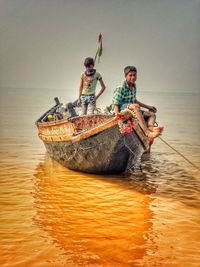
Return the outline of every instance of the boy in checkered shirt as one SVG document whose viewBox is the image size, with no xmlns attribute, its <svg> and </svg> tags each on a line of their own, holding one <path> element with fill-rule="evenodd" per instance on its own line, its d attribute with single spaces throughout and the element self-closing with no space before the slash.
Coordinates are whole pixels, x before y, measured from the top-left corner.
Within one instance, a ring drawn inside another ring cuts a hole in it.
<svg viewBox="0 0 200 267">
<path fill-rule="evenodd" d="M 163 130 L 163 127 L 154 127 L 156 116 L 155 114 L 157 111 L 156 107 L 149 105 L 143 103 L 137 100 L 136 95 L 136 85 L 135 83 L 137 79 L 137 71 L 136 67 L 132 66 L 128 66 L 123 69 L 125 70 L 124 71 L 125 79 L 123 83 L 115 89 L 112 103 L 113 105 L 114 113 L 117 115 L 121 110 L 125 109 L 129 109 L 135 112 L 137 117 L 138 122 L 141 127 L 146 135 L 147 137 L 148 135 L 149 140 L 153 140 L 153 139 L 161 134 Z M 147 111 L 141 111 L 140 107 L 147 109 Z M 144 120 L 144 117 L 147 121 L 147 126 Z"/>
</svg>

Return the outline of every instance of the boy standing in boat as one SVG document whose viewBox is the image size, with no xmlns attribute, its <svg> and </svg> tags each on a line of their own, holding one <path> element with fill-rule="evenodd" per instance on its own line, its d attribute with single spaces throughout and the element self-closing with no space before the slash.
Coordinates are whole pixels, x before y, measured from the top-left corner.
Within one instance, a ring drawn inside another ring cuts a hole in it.
<svg viewBox="0 0 200 267">
<path fill-rule="evenodd" d="M 94 112 L 96 105 L 96 101 L 99 97 L 104 91 L 106 87 L 102 79 L 102 76 L 94 68 L 94 59 L 89 57 L 85 59 L 84 64 L 86 70 L 85 71 L 81 76 L 81 80 L 80 84 L 78 101 L 78 105 L 82 104 L 82 110 L 81 114 L 84 115 L 88 113 L 89 114 L 94 114 Z M 96 86 L 98 81 L 99 81 L 101 85 L 101 89 L 99 93 L 95 95 L 96 90 Z"/>
<path fill-rule="evenodd" d="M 136 67 L 132 66 L 128 66 L 123 69 L 125 70 L 124 71 L 125 79 L 123 83 L 115 89 L 114 93 L 113 102 L 114 111 L 116 115 L 122 110 L 125 109 L 129 109 L 135 112 L 138 122 L 146 135 L 151 141 L 156 137 L 160 135 L 163 129 L 163 127 L 154 127 L 156 116 L 155 114 L 157 111 L 156 107 L 145 104 L 141 102 L 136 99 L 136 85 L 135 83 L 137 79 L 137 71 Z M 147 111 L 141 111 L 140 107 L 142 107 L 149 110 Z M 144 120 L 143 116 L 146 117 L 147 121 L 147 126 Z"/>
</svg>

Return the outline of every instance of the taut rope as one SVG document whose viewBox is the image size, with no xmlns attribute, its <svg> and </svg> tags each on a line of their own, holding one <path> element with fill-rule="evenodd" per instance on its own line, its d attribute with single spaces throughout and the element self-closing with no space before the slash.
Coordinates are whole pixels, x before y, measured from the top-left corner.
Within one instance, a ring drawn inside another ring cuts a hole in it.
<svg viewBox="0 0 200 267">
<path fill-rule="evenodd" d="M 200 168 L 196 165 L 183 155 L 183 154 L 173 147 L 167 142 L 162 138 L 160 136 L 159 139 L 174 151 L 183 158 L 190 164 L 195 168 L 200 171 Z"/>
</svg>

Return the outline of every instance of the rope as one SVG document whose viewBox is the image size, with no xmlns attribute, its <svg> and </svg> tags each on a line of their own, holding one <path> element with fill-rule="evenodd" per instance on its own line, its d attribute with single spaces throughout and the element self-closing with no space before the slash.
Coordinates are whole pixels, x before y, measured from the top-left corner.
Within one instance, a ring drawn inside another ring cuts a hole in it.
<svg viewBox="0 0 200 267">
<path fill-rule="evenodd" d="M 139 157 L 137 160 L 135 156 L 135 154 L 131 148 L 127 145 L 125 140 L 125 136 L 123 137 L 124 145 L 128 150 L 129 150 L 132 155 L 133 157 L 134 155 L 133 162 L 131 165 L 130 163 L 128 167 L 128 164 L 126 169 L 127 171 L 128 172 L 133 174 L 134 173 L 133 171 L 136 167 L 140 167 L 138 168 L 141 169 L 141 167 L 142 166 L 138 165 L 139 161 Z M 135 160 L 135 158 L 136 159 L 136 163 Z M 132 140 L 133 142 L 133 137 Z"/>
<path fill-rule="evenodd" d="M 173 147 L 162 138 L 160 136 L 159 139 L 174 151 L 183 158 L 190 164 L 195 168 L 200 171 L 200 168 L 197 166 L 187 158 L 180 152 Z"/>
<path fill-rule="evenodd" d="M 186 161 L 199 171 L 200 171 L 200 168 L 192 162 L 180 152 L 169 144 L 169 143 L 164 140 L 163 138 L 159 137 L 159 139 L 174 151 Z M 127 109 L 123 110 L 125 112 L 129 111 L 133 116 L 133 112 L 131 110 Z M 124 141 L 124 145 L 129 149 L 132 154 L 133 154 L 133 152 L 125 143 L 125 139 Z M 157 125 L 158 125 L 156 121 L 155 123 Z"/>
<path fill-rule="evenodd" d="M 82 150 L 88 150 L 96 147 L 97 146 L 84 147 L 78 146 L 80 147 L 77 147 L 73 153 L 68 159 L 68 160 L 72 160 L 80 150 L 84 151 Z"/>
</svg>

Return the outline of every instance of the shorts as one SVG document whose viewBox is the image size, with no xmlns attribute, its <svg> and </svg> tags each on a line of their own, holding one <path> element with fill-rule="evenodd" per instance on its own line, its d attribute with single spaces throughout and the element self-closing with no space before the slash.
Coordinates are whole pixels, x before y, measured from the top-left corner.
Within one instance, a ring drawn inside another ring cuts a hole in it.
<svg viewBox="0 0 200 267">
<path fill-rule="evenodd" d="M 81 113 L 82 115 L 86 115 L 87 113 L 91 115 L 92 114 L 94 114 L 94 111 L 96 107 L 95 99 L 94 101 L 95 96 L 94 94 L 84 95 L 82 93 L 81 98 L 82 109 Z"/>
<path fill-rule="evenodd" d="M 95 95 L 93 94 L 86 95 L 82 94 L 81 97 L 81 104 L 83 105 L 94 104 L 95 106 L 95 100 L 94 102 Z"/>
</svg>

